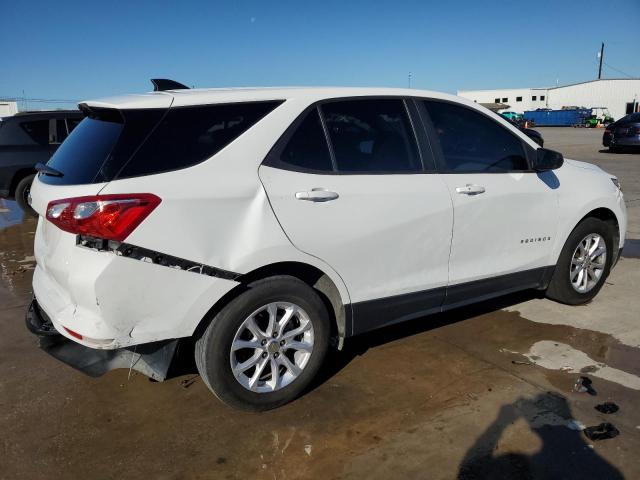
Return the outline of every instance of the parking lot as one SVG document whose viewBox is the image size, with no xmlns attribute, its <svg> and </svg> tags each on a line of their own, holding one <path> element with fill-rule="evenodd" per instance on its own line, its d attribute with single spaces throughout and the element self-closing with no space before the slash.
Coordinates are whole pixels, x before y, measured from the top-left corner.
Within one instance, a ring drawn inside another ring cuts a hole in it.
<svg viewBox="0 0 640 480">
<path fill-rule="evenodd" d="M 159 384 L 128 370 L 113 371 L 100 378 L 87 377 L 42 353 L 24 326 L 24 310 L 31 298 L 30 285 L 34 262 L 32 246 L 36 220 L 24 217 L 13 202 L 0 200 L 0 428 L 0 478 L 154 478 L 361 479 L 417 478 L 434 479 L 531 478 L 640 479 L 640 314 L 640 153 L 610 154 L 601 145 L 602 129 L 541 128 L 546 147 L 561 151 L 566 157 L 595 163 L 620 178 L 630 217 L 623 256 L 599 295 L 589 306 L 569 307 L 542 298 L 535 292 L 526 292 L 385 329 L 348 342 L 344 351 L 334 353 L 321 379 L 309 393 L 293 403 L 268 413 L 250 414 L 231 410 L 215 399 L 192 369 L 184 367 L 184 373 Z M 583 434 L 579 424 L 590 426 L 609 421 L 621 432 L 616 438 L 592 442 Z M 582 375 L 592 379 L 593 394 L 576 391 L 573 386 Z M 621 409 L 607 416 L 594 409 L 595 405 L 614 401 Z"/>
</svg>

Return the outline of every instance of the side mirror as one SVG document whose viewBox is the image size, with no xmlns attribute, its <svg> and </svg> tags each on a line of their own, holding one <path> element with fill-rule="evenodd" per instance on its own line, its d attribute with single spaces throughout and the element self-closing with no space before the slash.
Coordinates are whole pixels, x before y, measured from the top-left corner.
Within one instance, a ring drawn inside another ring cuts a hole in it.
<svg viewBox="0 0 640 480">
<path fill-rule="evenodd" d="M 540 172 L 552 170 L 559 168 L 563 165 L 564 160 L 562 154 L 558 152 L 544 148 L 538 148 L 532 166 L 534 170 Z"/>
</svg>

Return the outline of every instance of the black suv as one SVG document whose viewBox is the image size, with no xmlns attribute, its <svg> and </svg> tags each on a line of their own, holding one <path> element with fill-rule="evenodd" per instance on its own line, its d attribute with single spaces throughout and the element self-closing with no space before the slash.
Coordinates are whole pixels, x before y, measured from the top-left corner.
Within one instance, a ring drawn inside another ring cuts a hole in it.
<svg viewBox="0 0 640 480">
<path fill-rule="evenodd" d="M 34 167 L 39 162 L 46 163 L 58 147 L 81 120 L 83 116 L 81 112 L 77 110 L 64 111 L 28 112 L 17 114 L 11 117 L 0 118 L 0 198 L 14 198 L 21 208 L 27 212 L 32 212 L 27 203 L 31 183 L 36 172 Z"/>
</svg>

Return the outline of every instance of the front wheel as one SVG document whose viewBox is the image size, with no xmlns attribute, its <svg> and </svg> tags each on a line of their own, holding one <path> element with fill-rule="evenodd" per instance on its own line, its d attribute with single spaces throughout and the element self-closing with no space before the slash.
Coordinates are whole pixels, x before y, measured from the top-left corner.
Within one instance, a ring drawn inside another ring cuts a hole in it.
<svg viewBox="0 0 640 480">
<path fill-rule="evenodd" d="M 589 217 L 582 221 L 569 236 L 561 253 L 546 294 L 550 298 L 569 305 L 577 305 L 586 303 L 595 297 L 602 287 L 609 274 L 612 262 L 614 250 L 614 234 L 612 225 L 600 219 Z"/>
<path fill-rule="evenodd" d="M 196 341 L 195 354 L 196 365 L 204 382 L 220 400 L 233 407 L 253 411 L 263 411 L 278 407 L 295 399 L 306 389 L 322 365 L 328 348 L 330 331 L 329 316 L 324 303 L 315 291 L 305 283 L 293 277 L 277 276 L 256 282 L 222 309 L 213 319 L 204 332 Z"/>
</svg>

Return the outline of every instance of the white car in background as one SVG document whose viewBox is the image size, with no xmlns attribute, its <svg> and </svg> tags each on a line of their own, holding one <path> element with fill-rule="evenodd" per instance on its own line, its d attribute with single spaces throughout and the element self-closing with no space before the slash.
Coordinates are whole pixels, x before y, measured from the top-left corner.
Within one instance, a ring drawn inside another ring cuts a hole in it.
<svg viewBox="0 0 640 480">
<path fill-rule="evenodd" d="M 205 383 L 225 404 L 257 411 L 277 407 L 301 394 L 320 368 L 331 342 L 340 348 L 346 338 L 378 328 L 523 289 L 545 289 L 549 297 L 568 304 L 584 304 L 597 294 L 618 257 L 626 230 L 626 210 L 617 179 L 595 166 L 562 158 L 561 154 L 541 148 L 511 124 L 474 103 L 449 95 L 419 90 L 359 88 L 186 89 L 175 83 L 165 90 L 157 91 L 85 102 L 79 105 L 86 116 L 32 183 L 32 206 L 40 215 L 35 240 L 34 300 L 26 317 L 30 329 L 48 341 L 42 344 L 57 357 L 94 375 L 116 367 L 132 367 L 160 380 L 165 377 L 179 339 L 194 338 L 196 364 Z"/>
</svg>

